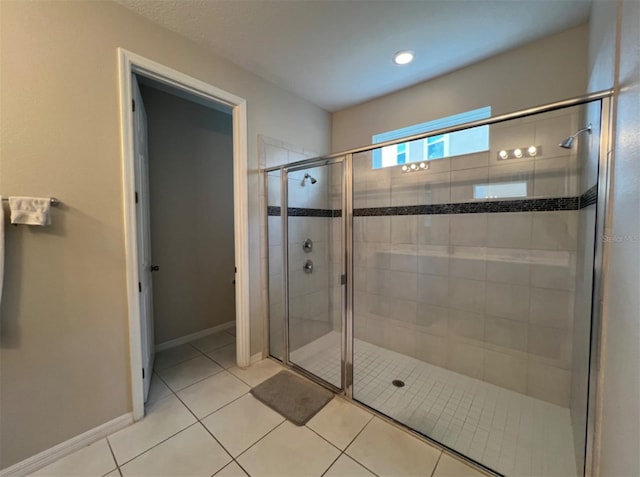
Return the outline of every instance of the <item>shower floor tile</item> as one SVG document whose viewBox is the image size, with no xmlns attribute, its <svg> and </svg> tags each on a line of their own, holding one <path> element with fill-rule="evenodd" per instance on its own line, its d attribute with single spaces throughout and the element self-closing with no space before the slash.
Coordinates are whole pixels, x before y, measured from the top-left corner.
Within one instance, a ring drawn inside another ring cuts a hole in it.
<svg viewBox="0 0 640 477">
<path fill-rule="evenodd" d="M 354 343 L 354 398 L 364 404 L 507 476 L 576 476 L 576 470 L 570 414 L 568 409 L 478 380 L 356 339 Z M 332 332 L 292 353 L 292 359 L 299 365 L 329 382 L 340 382 L 340 333 Z M 406 384 L 400 388 L 393 385 L 391 381 L 400 379 Z"/>
</svg>

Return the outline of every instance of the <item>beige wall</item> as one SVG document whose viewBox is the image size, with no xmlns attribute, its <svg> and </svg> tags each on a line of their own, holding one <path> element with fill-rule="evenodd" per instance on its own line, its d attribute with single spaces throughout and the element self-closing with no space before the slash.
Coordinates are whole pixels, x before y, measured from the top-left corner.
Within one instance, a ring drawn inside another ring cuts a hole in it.
<svg viewBox="0 0 640 477">
<path fill-rule="evenodd" d="M 322 153 L 328 151 L 330 128 L 328 113 L 307 102 L 110 2 L 4 2 L 0 3 L 0 101 L 0 193 L 7 195 L 56 195 L 66 204 L 53 212 L 53 224 L 46 228 L 8 227 L 6 231 L 6 260 L 2 314 L 0 417 L 0 465 L 1 469 L 130 411 L 128 332 L 126 304 L 122 185 L 118 95 L 117 47 L 122 47 L 248 99 L 249 194 L 251 298 L 251 352 L 262 350 L 262 314 L 260 272 L 260 221 L 257 143 L 259 133 L 282 139 Z"/>
<path fill-rule="evenodd" d="M 151 243 L 153 262 L 161 268 L 153 276 L 154 331 L 156 344 L 185 336 L 208 328 L 235 320 L 234 261 L 233 162 L 232 115 L 147 87 L 141 87 L 148 123 L 151 229 Z"/>
<path fill-rule="evenodd" d="M 344 110 L 333 113 L 332 130 L 332 150 L 336 152 L 370 144 L 372 135 L 491 105 L 494 115 L 583 94 L 586 86 L 587 66 L 586 54 L 588 28 L 583 25 L 496 56 L 429 81 Z"/>
<path fill-rule="evenodd" d="M 640 31 L 639 27 L 640 3 L 633 0 L 618 2 L 596 1 L 593 6 L 590 42 L 590 90 L 619 86 L 615 99 L 613 161 L 613 182 L 609 228 L 606 232 L 608 239 L 605 243 L 606 264 L 601 373 L 599 391 L 600 416 L 596 454 L 600 463 L 594 475 L 611 476 L 640 476 L 640 455 L 637 450 L 640 438 L 640 295 L 637 290 L 640 279 L 640 221 L 638 215 L 640 200 L 640 136 Z"/>
</svg>

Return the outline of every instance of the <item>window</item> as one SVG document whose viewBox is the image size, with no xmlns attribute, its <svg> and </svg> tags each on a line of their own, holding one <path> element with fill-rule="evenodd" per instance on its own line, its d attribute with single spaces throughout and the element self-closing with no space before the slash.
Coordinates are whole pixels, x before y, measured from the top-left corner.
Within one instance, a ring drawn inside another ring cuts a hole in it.
<svg viewBox="0 0 640 477">
<path fill-rule="evenodd" d="M 402 164 L 406 163 L 406 144 L 398 144 L 396 148 L 396 160 L 397 164 Z"/>
<path fill-rule="evenodd" d="M 493 199 L 502 198 L 525 197 L 527 196 L 527 181 L 522 182 L 516 182 L 492 184 L 478 184 L 474 185 L 474 199 Z"/>
<path fill-rule="evenodd" d="M 440 135 L 420 140 L 380 148 L 373 151 L 373 168 L 388 167 L 406 163 L 437 159 L 489 150 L 489 126 L 478 127 L 452 133 Z M 491 113 L 491 107 L 486 107 L 408 127 L 374 135 L 372 139 L 373 144 L 379 143 L 436 130 L 490 117 Z"/>
</svg>

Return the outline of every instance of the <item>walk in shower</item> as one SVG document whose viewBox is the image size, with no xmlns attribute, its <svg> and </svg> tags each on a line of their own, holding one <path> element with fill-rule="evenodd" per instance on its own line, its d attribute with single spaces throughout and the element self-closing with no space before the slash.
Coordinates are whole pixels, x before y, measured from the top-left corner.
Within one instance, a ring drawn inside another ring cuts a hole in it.
<svg viewBox="0 0 640 477">
<path fill-rule="evenodd" d="M 499 475 L 574 476 L 588 474 L 592 433 L 593 377 L 598 335 L 599 270 L 607 176 L 608 93 L 600 93 L 326 157 L 266 169 L 270 355 L 314 379 Z"/>
</svg>

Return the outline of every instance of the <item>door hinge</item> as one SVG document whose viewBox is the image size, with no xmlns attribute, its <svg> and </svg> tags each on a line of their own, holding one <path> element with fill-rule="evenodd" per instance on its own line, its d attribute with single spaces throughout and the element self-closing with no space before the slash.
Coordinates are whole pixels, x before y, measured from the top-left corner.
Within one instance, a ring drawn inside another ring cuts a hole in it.
<svg viewBox="0 0 640 477">
<path fill-rule="evenodd" d="M 346 274 L 342 274 L 340 277 L 340 284 L 342 285 L 346 285 L 347 281 Z"/>
<path fill-rule="evenodd" d="M 139 289 L 140 294 L 142 290 L 141 283 L 141 282 L 138 283 L 139 287 L 138 287 Z"/>
<path fill-rule="evenodd" d="M 144 380 L 145 378 L 145 370 L 146 369 L 142 368 L 142 376 Z"/>
<path fill-rule="evenodd" d="M 138 193 L 136 190 L 135 195 L 135 203 L 137 204 L 139 201 Z"/>
<path fill-rule="evenodd" d="M 135 112 L 136 108 L 135 100 L 132 100 L 132 111 Z"/>
</svg>

